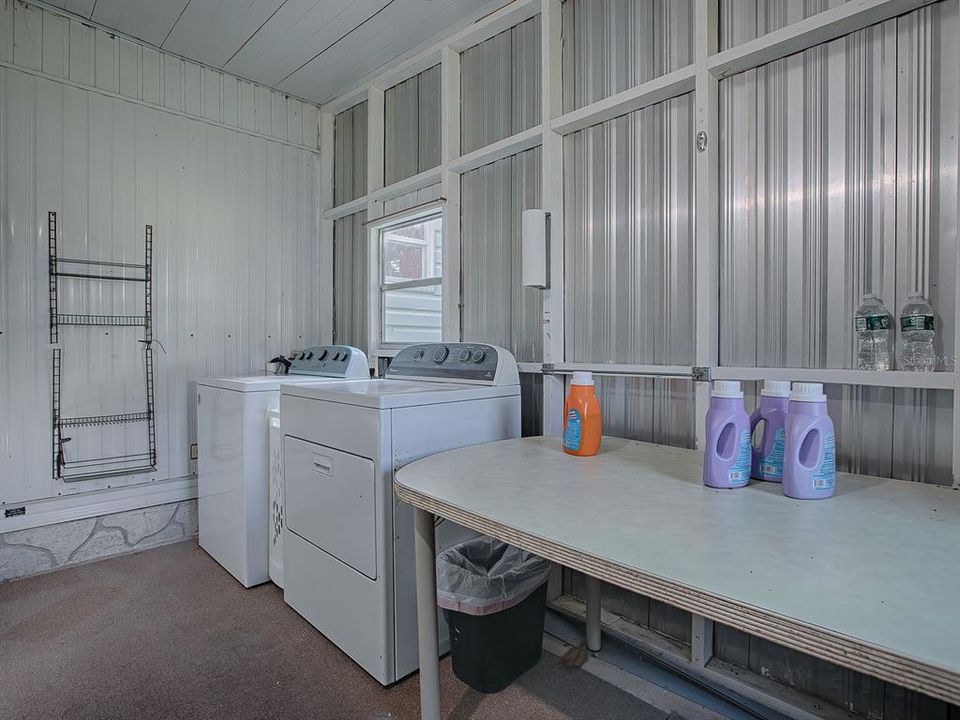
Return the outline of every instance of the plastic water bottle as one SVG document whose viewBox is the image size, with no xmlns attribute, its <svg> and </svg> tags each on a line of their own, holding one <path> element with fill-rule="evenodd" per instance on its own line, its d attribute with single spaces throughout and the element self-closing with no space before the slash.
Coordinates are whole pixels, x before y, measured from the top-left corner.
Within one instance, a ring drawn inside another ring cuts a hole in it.
<svg viewBox="0 0 960 720">
<path fill-rule="evenodd" d="M 827 399 L 821 383 L 793 383 L 785 425 L 786 438 L 783 469 L 782 492 L 789 497 L 799 499 L 823 499 L 832 496 L 835 490 L 836 458 L 834 427 L 827 410 Z"/>
<path fill-rule="evenodd" d="M 937 364 L 934 349 L 935 323 L 933 309 L 927 301 L 919 292 L 910 295 L 900 315 L 900 366 L 902 370 L 925 372 L 933 372 Z"/>
<path fill-rule="evenodd" d="M 857 337 L 857 368 L 861 370 L 882 371 L 891 369 L 890 355 L 891 337 L 891 316 L 875 294 L 865 294 L 856 312 L 854 327 Z"/>
<path fill-rule="evenodd" d="M 738 488 L 747 485 L 750 479 L 752 449 L 750 420 L 745 410 L 740 381 L 718 381 L 713 382 L 710 406 L 706 415 L 706 445 L 704 453 L 703 482 L 710 487 L 724 489 Z"/>
</svg>

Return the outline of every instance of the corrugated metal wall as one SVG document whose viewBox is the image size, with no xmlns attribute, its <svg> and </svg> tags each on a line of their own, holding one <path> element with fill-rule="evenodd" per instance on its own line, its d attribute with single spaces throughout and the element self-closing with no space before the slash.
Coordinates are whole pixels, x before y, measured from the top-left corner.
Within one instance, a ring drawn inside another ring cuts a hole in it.
<svg viewBox="0 0 960 720">
<path fill-rule="evenodd" d="M 51 480 L 51 404 L 46 222 L 48 209 L 58 211 L 63 256 L 142 262 L 144 224 L 154 224 L 154 297 L 157 428 L 160 465 L 156 478 L 189 476 L 188 446 L 196 439 L 193 380 L 207 375 L 257 372 L 272 355 L 315 342 L 319 338 L 318 242 L 318 158 L 314 152 L 9 69 L 0 69 L 0 331 L 0 501 L 36 499 L 134 482 L 134 477 L 62 485 Z M 121 328 L 65 328 L 60 331 L 64 357 L 64 414 L 142 410 L 143 359 L 135 331 Z M 142 285 L 62 280 L 60 312 L 133 313 L 142 301 Z M 101 383 L 115 390 L 101 393 Z"/>
<path fill-rule="evenodd" d="M 366 229 L 362 226 L 366 219 L 366 211 L 338 219 L 334 223 L 334 341 L 339 344 L 354 346 L 366 351 L 369 343 L 367 310 L 369 294 L 369 255 Z"/>
<path fill-rule="evenodd" d="M 461 150 L 464 154 L 535 126 L 541 122 L 541 70 L 540 16 L 536 16 L 461 53 Z"/>
<path fill-rule="evenodd" d="M 720 0 L 720 48 L 725 49 L 759 37 L 790 24 L 843 4 L 848 0 Z"/>
<path fill-rule="evenodd" d="M 849 368 L 855 366 L 854 312 L 864 291 L 876 292 L 896 315 L 912 290 L 920 288 L 932 302 L 939 322 L 937 352 L 946 365 L 954 365 L 957 229 L 957 193 L 958 59 L 950 40 L 958 34 L 956 4 L 940 3 L 721 82 L 721 361 L 722 365 Z M 880 388 L 836 387 L 831 390 L 831 413 L 838 425 L 838 460 L 844 469 L 915 480 L 950 483 L 953 432 L 950 393 Z"/>
<path fill-rule="evenodd" d="M 197 118 L 315 149 L 319 141 L 319 108 L 279 92 L 197 64 L 91 26 L 75 18 L 13 0 L 4 0 L 0 5 L 0 60 L 31 70 Z"/>
<path fill-rule="evenodd" d="M 388 185 L 440 165 L 440 66 L 436 65 L 386 90 L 384 94 L 384 183 Z"/>
<path fill-rule="evenodd" d="M 334 205 L 336 206 L 367 195 L 367 140 L 368 120 L 366 100 L 334 116 Z"/>
<path fill-rule="evenodd" d="M 643 3 L 632 0 L 564 0 L 562 12 L 563 34 L 563 106 L 565 113 L 690 64 L 693 60 L 692 50 L 694 17 L 693 2 L 689 0 L 649 0 Z"/>
<path fill-rule="evenodd" d="M 541 153 L 538 147 L 465 173 L 461 177 L 461 256 L 462 332 L 465 340 L 497 344 L 510 349 L 519 361 L 542 362 L 542 291 L 521 285 L 521 211 L 540 206 Z"/>
<path fill-rule="evenodd" d="M 691 364 L 693 360 L 694 286 L 693 278 L 694 182 L 693 149 L 694 117 L 692 96 L 686 95 L 566 136 L 564 143 L 565 247 L 566 269 L 566 359 L 572 362 L 597 362 Z"/>
</svg>

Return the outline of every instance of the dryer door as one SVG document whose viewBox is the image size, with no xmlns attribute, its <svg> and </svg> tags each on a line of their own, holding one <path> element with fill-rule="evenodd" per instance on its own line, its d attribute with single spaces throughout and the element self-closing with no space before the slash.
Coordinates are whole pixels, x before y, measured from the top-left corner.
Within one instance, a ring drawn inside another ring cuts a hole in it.
<svg viewBox="0 0 960 720">
<path fill-rule="evenodd" d="M 376 547 L 375 467 L 371 460 L 285 435 L 284 440 L 285 507 L 287 529 L 373 580 L 377 578 Z"/>
</svg>

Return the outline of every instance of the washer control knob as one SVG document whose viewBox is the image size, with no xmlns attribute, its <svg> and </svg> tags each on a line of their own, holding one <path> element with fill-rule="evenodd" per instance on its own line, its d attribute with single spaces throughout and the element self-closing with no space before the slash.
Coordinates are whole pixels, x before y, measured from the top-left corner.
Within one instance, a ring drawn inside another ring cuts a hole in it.
<svg viewBox="0 0 960 720">
<path fill-rule="evenodd" d="M 321 361 L 325 360 L 328 355 L 328 350 L 324 348 L 317 355 L 317 361 Z"/>
<path fill-rule="evenodd" d="M 471 357 L 474 363 L 482 363 L 486 356 L 485 350 L 482 348 L 476 348 L 473 352 Z"/>
<path fill-rule="evenodd" d="M 422 348 L 421 348 L 414 351 L 413 356 L 414 361 L 421 361 L 424 355 L 424 352 Z"/>
<path fill-rule="evenodd" d="M 313 357 L 313 353 L 311 352 L 307 352 L 305 355 L 305 359 L 309 360 L 310 359 Z"/>
<path fill-rule="evenodd" d="M 470 349 L 463 348 L 458 355 L 459 362 L 469 362 L 471 355 Z"/>
<path fill-rule="evenodd" d="M 446 360 L 449 355 L 449 350 L 446 346 L 440 345 L 436 350 L 433 357 L 434 362 L 438 364 L 442 363 Z"/>
</svg>

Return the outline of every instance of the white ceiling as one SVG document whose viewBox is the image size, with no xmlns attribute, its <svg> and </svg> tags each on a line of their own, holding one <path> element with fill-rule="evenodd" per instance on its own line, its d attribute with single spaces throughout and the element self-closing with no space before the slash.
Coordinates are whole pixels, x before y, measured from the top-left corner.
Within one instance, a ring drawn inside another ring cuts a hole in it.
<svg viewBox="0 0 960 720">
<path fill-rule="evenodd" d="M 412 50 L 429 45 L 436 35 L 461 27 L 505 4 L 508 0 L 46 0 L 52 4 L 107 27 L 179 55 L 317 103 L 324 103 L 353 88 L 361 79 Z"/>
</svg>

